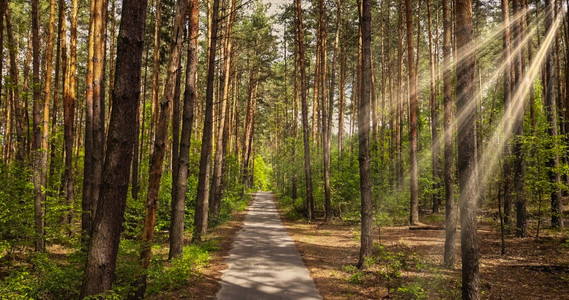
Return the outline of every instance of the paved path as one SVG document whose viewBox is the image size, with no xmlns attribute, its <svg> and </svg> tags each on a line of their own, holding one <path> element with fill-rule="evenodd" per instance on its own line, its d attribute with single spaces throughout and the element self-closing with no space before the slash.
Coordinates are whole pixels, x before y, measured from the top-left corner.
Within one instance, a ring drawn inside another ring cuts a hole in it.
<svg viewBox="0 0 569 300">
<path fill-rule="evenodd" d="M 242 229 L 238 232 L 226 262 L 230 268 L 225 270 L 222 277 L 221 288 L 216 298 L 222 300 L 267 299 L 322 299 L 291 238 L 288 234 L 280 219 L 273 200 L 273 195 L 269 193 L 255 193 L 253 197 L 253 202 L 250 207 Z"/>
</svg>

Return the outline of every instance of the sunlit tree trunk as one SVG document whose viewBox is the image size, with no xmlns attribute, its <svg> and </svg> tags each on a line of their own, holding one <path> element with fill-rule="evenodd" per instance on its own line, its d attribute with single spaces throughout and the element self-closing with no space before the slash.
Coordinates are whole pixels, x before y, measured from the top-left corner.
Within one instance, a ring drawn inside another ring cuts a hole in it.
<svg viewBox="0 0 569 300">
<path fill-rule="evenodd" d="M 117 54 L 113 103 L 105 160 L 104 173 L 100 196 L 100 205 L 105 208 L 98 211 L 94 221 L 93 232 L 87 256 L 87 261 L 81 294 L 81 298 L 105 292 L 111 288 L 114 278 L 114 274 L 128 190 L 129 176 L 133 145 L 135 141 L 136 114 L 139 105 L 141 62 L 144 43 L 144 30 L 147 0 L 125 0 L 122 5 L 122 18 L 117 43 Z"/>
<path fill-rule="evenodd" d="M 194 116 L 194 106 L 197 95 L 197 72 L 198 38 L 199 4 L 198 0 L 191 0 L 189 4 L 189 41 L 186 64 L 186 72 L 185 87 L 183 105 L 182 126 L 180 144 L 178 167 L 176 196 L 172 203 L 169 259 L 183 254 L 184 228 L 184 219 L 187 181 L 189 170 L 189 154 L 191 142 L 191 135 Z"/>
<path fill-rule="evenodd" d="M 509 0 L 502 0 L 502 16 L 504 25 L 503 46 L 504 49 L 503 54 L 503 59 L 506 66 L 504 70 L 504 108 L 506 120 L 510 120 L 509 108 L 511 105 L 511 97 L 513 81 L 512 75 L 511 52 L 511 39 L 510 32 L 509 9 Z M 511 174 L 511 161 L 510 157 L 511 151 L 510 144 L 506 143 L 504 150 L 504 157 L 503 172 L 504 176 L 503 180 L 504 188 L 503 192 L 504 198 L 504 224 L 509 227 L 510 224 L 510 218 L 512 209 L 511 204 L 512 179 Z"/>
<path fill-rule="evenodd" d="M 430 98 L 429 105 L 430 103 L 431 123 L 431 157 L 433 182 L 433 190 L 438 191 L 440 186 L 439 158 L 440 154 L 441 144 L 439 141 L 438 128 L 438 109 L 436 101 L 436 81 L 435 68 L 436 66 L 434 48 L 433 35 L 429 33 L 429 53 L 430 75 Z M 440 196 L 440 192 L 435 192 L 432 197 L 433 207 L 433 212 L 439 212 Z M 431 0 L 427 0 L 428 31 L 432 33 Z"/>
<path fill-rule="evenodd" d="M 443 85 L 444 119 L 444 175 L 445 197 L 445 212 L 446 216 L 445 223 L 445 241 L 444 264 L 448 266 L 453 266 L 455 262 L 456 234 L 458 212 L 454 197 L 454 172 L 453 135 L 452 115 L 453 111 L 451 80 L 451 25 L 451 17 L 450 0 L 442 0 L 443 12 Z"/>
<path fill-rule="evenodd" d="M 64 192 L 69 210 L 67 224 L 71 224 L 73 217 L 74 188 L 73 185 L 73 147 L 74 139 L 73 139 L 75 111 L 75 105 L 77 89 L 76 79 L 77 51 L 78 17 L 78 0 L 73 0 L 70 18 L 70 47 L 69 64 L 66 76 L 67 88 L 64 89 L 64 102 L 63 106 L 64 110 L 64 152 L 65 160 L 64 183 Z"/>
<path fill-rule="evenodd" d="M 159 105 L 159 94 L 160 86 L 159 82 L 160 66 L 160 40 L 161 18 L 162 5 L 161 0 L 155 0 L 155 15 L 153 16 L 155 24 L 154 32 L 153 69 L 152 89 L 151 112 L 150 133 L 149 137 L 151 146 L 154 140 L 155 132 L 158 123 Z"/>
<path fill-rule="evenodd" d="M 407 58 L 409 79 L 409 108 L 410 118 L 409 123 L 410 145 L 410 217 L 409 221 L 411 225 L 415 224 L 419 222 L 418 205 L 418 173 L 417 150 L 417 108 L 418 104 L 417 87 L 416 66 L 414 61 L 415 53 L 413 38 L 413 10 L 411 0 L 405 0 L 406 10 L 407 38 L 407 46 L 408 56 Z"/>
<path fill-rule="evenodd" d="M 525 109 L 525 99 L 523 99 L 522 107 L 517 115 L 514 116 L 514 124 L 513 128 L 514 138 L 513 153 L 514 157 L 513 168 L 514 173 L 513 178 L 515 194 L 516 218 L 516 237 L 526 237 L 527 226 L 526 197 L 524 190 L 524 182 L 525 178 L 524 165 L 523 134 L 523 120 Z M 522 0 L 514 0 L 513 5 L 513 12 L 516 16 L 516 20 L 513 25 L 514 48 L 522 47 L 521 43 L 522 39 L 522 25 L 523 19 L 517 15 L 522 13 Z M 523 81 L 522 56 L 523 51 L 520 51 L 514 58 L 514 86 L 519 90 Z"/>
<path fill-rule="evenodd" d="M 558 134 L 557 109 L 557 102 L 556 81 L 557 81 L 554 62 L 554 53 L 551 47 L 546 54 L 545 69 L 545 83 L 544 104 L 549 125 L 548 132 L 552 140 L 548 145 L 548 149 L 554 153 L 545 165 L 549 168 L 548 175 L 550 180 L 555 186 L 551 193 L 551 225 L 555 228 L 563 227 L 562 212 L 562 206 L 560 196 L 559 186 L 561 179 L 558 169 L 559 165 L 559 155 L 556 149 L 557 145 L 556 139 Z M 554 30 L 554 10 L 552 0 L 545 0 L 545 29 L 546 35 L 550 30 Z"/>
<path fill-rule="evenodd" d="M 92 57 L 94 52 L 94 32 L 95 18 L 91 17 L 89 21 L 89 36 L 87 58 L 85 89 L 85 123 L 84 146 L 84 161 L 82 207 L 82 239 L 85 243 L 90 235 L 92 220 L 94 217 L 93 203 L 92 199 L 93 181 L 94 172 L 93 171 L 93 162 L 92 158 L 93 148 L 93 105 L 94 100 L 93 95 L 93 61 Z M 93 16 L 95 9 L 95 0 L 90 1 L 90 15 Z"/>
<path fill-rule="evenodd" d="M 369 139 L 370 131 L 370 101 L 371 93 L 370 89 L 371 81 L 371 0 L 362 0 L 360 23 L 361 21 L 362 43 L 362 77 L 359 103 L 358 124 L 359 155 L 358 157 L 359 163 L 361 206 L 361 242 L 358 267 L 363 267 L 366 259 L 371 255 L 372 247 L 372 232 L 373 228 L 372 219 L 371 191 Z"/>
</svg>

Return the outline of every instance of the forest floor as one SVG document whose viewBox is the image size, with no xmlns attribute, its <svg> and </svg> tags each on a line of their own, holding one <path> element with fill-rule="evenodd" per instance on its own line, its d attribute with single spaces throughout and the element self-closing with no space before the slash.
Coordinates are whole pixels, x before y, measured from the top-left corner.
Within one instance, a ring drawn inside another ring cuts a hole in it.
<svg viewBox="0 0 569 300">
<path fill-rule="evenodd" d="M 221 287 L 220 282 L 223 271 L 229 267 L 223 262 L 228 256 L 234 239 L 237 233 L 242 227 L 246 216 L 248 212 L 248 207 L 245 210 L 233 213 L 230 221 L 217 226 L 207 234 L 208 241 L 213 241 L 217 250 L 209 253 L 210 258 L 208 264 L 200 269 L 196 275 L 190 278 L 185 288 L 149 297 L 149 299 L 214 299 L 217 293 Z"/>
<path fill-rule="evenodd" d="M 374 229 L 374 241 L 381 244 L 374 244 L 374 254 L 365 270 L 357 270 L 354 266 L 359 258 L 359 224 L 347 224 L 337 221 L 327 224 L 318 220 L 310 223 L 303 220 L 287 220 L 281 210 L 282 218 L 300 253 L 324 299 L 385 299 L 389 298 L 412 299 L 460 299 L 460 230 L 457 234 L 457 261 L 454 268 L 449 269 L 442 266 L 445 234 L 444 230 L 409 230 L 408 226 L 394 227 L 382 227 L 380 236 L 377 228 Z M 533 237 L 519 239 L 510 235 L 506 235 L 506 255 L 500 255 L 501 242 L 499 229 L 492 222 L 481 217 L 479 222 L 480 268 L 482 295 L 483 299 L 567 299 L 569 292 L 569 237 L 567 232 L 543 230 L 538 240 Z"/>
</svg>

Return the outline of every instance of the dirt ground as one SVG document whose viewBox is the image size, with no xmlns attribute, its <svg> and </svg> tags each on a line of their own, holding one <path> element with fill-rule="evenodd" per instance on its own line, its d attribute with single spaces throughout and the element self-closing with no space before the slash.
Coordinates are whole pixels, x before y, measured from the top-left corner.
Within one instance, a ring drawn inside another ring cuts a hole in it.
<svg viewBox="0 0 569 300">
<path fill-rule="evenodd" d="M 379 274 L 385 270 L 379 262 L 360 273 L 352 266 L 357 263 L 359 254 L 359 225 L 347 225 L 338 223 L 326 224 L 320 221 L 309 223 L 305 221 L 291 221 L 283 218 L 289 233 L 293 238 L 324 299 L 380 299 L 395 298 L 414 299 L 411 287 L 398 294 L 396 289 L 397 285 L 413 287 L 416 282 L 425 292 L 426 299 L 447 299 L 460 298 L 460 232 L 457 233 L 457 262 L 454 268 L 449 269 L 442 266 L 444 247 L 444 230 L 411 230 L 407 227 L 387 227 L 381 228 L 380 242 L 389 253 L 400 253 L 415 264 L 402 271 L 399 284 Z M 506 255 L 500 255 L 500 234 L 488 225 L 481 224 L 478 231 L 481 251 L 480 267 L 482 298 L 487 299 L 569 299 L 569 240 L 559 234 L 545 232 L 538 240 L 531 238 L 518 239 L 511 236 L 506 237 Z M 374 242 L 379 241 L 377 228 L 374 233 Z M 374 253 L 381 251 L 376 248 Z"/>
</svg>

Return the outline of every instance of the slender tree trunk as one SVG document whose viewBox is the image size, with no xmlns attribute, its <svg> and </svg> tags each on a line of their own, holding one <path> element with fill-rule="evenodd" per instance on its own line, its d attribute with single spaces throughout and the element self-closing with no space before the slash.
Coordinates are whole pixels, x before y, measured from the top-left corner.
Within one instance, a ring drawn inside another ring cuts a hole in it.
<svg viewBox="0 0 569 300">
<path fill-rule="evenodd" d="M 313 201 L 311 167 L 310 160 L 310 136 L 308 124 L 308 110 L 306 92 L 306 69 L 304 54 L 304 44 L 301 1 L 300 0 L 296 0 L 297 20 L 297 38 L 298 48 L 301 79 L 301 94 L 302 116 L 303 137 L 304 145 L 304 166 L 305 174 L 306 194 L 307 216 L 309 220 L 312 220 L 314 206 Z"/>
<path fill-rule="evenodd" d="M 511 53 L 510 20 L 509 22 L 509 0 L 502 0 L 502 14 L 504 26 L 505 26 L 503 38 L 503 44 L 504 50 L 503 55 L 506 66 L 504 70 L 504 111 L 506 112 L 505 117 L 508 120 L 512 119 L 510 114 L 509 114 L 511 103 L 513 79 L 512 76 Z M 511 152 L 510 144 L 507 142 L 504 150 L 504 157 L 503 172 L 504 176 L 503 180 L 504 188 L 503 192 L 504 198 L 504 223 L 507 228 L 510 224 L 510 218 L 512 209 L 511 204 L 512 176 L 511 178 L 511 160 L 510 156 Z"/>
<path fill-rule="evenodd" d="M 444 119 L 444 174 L 445 196 L 445 212 L 446 216 L 445 223 L 445 241 L 444 264 L 448 266 L 453 266 L 455 262 L 456 234 L 458 212 L 454 197 L 454 174 L 453 133 L 452 116 L 453 110 L 451 80 L 451 26 L 451 17 L 450 0 L 443 0 L 443 25 L 444 29 L 443 38 L 443 85 Z"/>
<path fill-rule="evenodd" d="M 85 100 L 85 124 L 84 147 L 84 167 L 82 205 L 82 241 L 86 242 L 91 233 L 91 226 L 94 215 L 92 196 L 94 171 L 93 170 L 93 161 L 92 157 L 93 151 L 93 105 L 94 100 L 93 95 L 93 70 L 94 66 L 92 57 L 94 53 L 94 32 L 95 18 L 91 16 L 89 23 L 89 36 L 87 60 L 87 66 L 85 87 L 86 91 Z M 95 0 L 90 1 L 90 15 L 93 16 L 95 12 Z"/>
<path fill-rule="evenodd" d="M 556 139 L 558 134 L 557 109 L 557 100 L 556 83 L 557 81 L 554 62 L 554 55 L 553 48 L 550 47 L 546 54 L 545 69 L 545 95 L 544 103 L 549 127 L 548 132 L 552 140 L 549 144 L 548 149 L 554 153 L 545 165 L 549 168 L 548 173 L 550 181 L 555 184 L 551 196 L 551 224 L 553 228 L 558 228 L 563 227 L 562 210 L 562 205 L 560 197 L 559 185 L 561 180 L 559 172 L 557 171 L 559 164 L 559 155 L 556 149 L 557 145 Z M 546 34 L 551 30 L 555 30 L 554 23 L 554 10 L 552 0 L 545 0 L 545 29 Z"/>
<path fill-rule="evenodd" d="M 209 178 L 212 143 L 213 115 L 215 64 L 218 26 L 219 4 L 219 0 L 213 0 L 212 23 L 210 34 L 211 46 L 209 47 L 206 98 L 206 105 L 205 110 L 200 163 L 200 167 L 198 183 L 198 189 L 196 199 L 196 206 L 194 222 L 195 229 L 192 241 L 201 241 L 203 236 L 207 232 L 208 222 L 208 212 Z"/>
<path fill-rule="evenodd" d="M 157 127 L 158 121 L 158 115 L 160 110 L 159 103 L 159 94 L 160 86 L 159 82 L 160 66 L 160 41 L 161 19 L 161 0 L 155 0 L 155 14 L 153 17 L 155 22 L 154 35 L 153 67 L 152 95 L 151 108 L 150 139 L 151 146 L 155 138 L 155 134 L 154 131 Z"/>
<path fill-rule="evenodd" d="M 65 14 L 66 6 L 64 0 L 58 0 L 58 18 L 57 39 L 55 69 L 53 101 L 51 124 L 51 129 L 52 135 L 49 142 L 50 146 L 50 153 L 48 179 L 48 185 L 53 186 L 54 173 L 57 154 L 56 141 L 58 110 L 58 106 L 60 91 L 60 77 L 64 95 L 67 87 L 66 83 L 67 61 L 67 55 Z M 66 219 L 65 214 L 62 218 L 62 225 L 65 225 Z M 60 190 L 61 184 L 58 190 Z"/>
<path fill-rule="evenodd" d="M 191 143 L 191 134 L 194 115 L 194 106 L 197 96 L 197 72 L 198 38 L 199 4 L 198 0 L 191 0 L 189 4 L 189 41 L 186 64 L 186 76 L 183 107 L 182 125 L 178 166 L 176 197 L 172 203 L 169 258 L 171 259 L 178 256 L 182 255 L 183 251 L 185 202 L 186 198 L 187 180 L 189 169 L 189 155 Z"/>
<path fill-rule="evenodd" d="M 347 56 L 345 53 L 344 47 L 339 51 L 341 52 L 340 59 L 340 70 L 338 104 L 338 147 L 340 157 L 343 153 L 344 147 L 344 123 L 345 115 L 344 117 L 345 107 L 345 88 L 346 84 L 347 60 Z"/>
<path fill-rule="evenodd" d="M 107 6 L 108 0 L 96 0 L 94 14 L 90 17 L 94 18 L 94 45 L 93 58 L 93 105 L 92 128 L 92 151 L 91 155 L 92 179 L 91 199 L 92 205 L 91 211 L 96 214 L 98 203 L 101 181 L 102 183 L 102 174 L 104 154 L 105 132 L 105 71 L 107 14 L 108 10 Z"/>
<path fill-rule="evenodd" d="M 151 257 L 151 250 L 158 207 L 158 196 L 163 169 L 168 137 L 168 129 L 172 112 L 172 105 L 174 98 L 176 81 L 181 55 L 181 47 L 183 36 L 183 26 L 187 10 L 187 0 L 178 0 L 175 14 L 173 30 L 173 38 L 170 45 L 170 51 L 164 95 L 160 102 L 160 109 L 158 123 L 156 130 L 154 144 L 150 159 L 148 188 L 145 218 L 142 235 L 142 240 L 143 244 L 140 256 L 142 268 L 146 270 L 149 266 Z M 143 274 L 139 280 L 138 290 L 136 294 L 137 297 L 144 297 L 146 286 L 146 274 Z"/>
<path fill-rule="evenodd" d="M 405 32 L 404 33 L 403 8 L 403 3 L 400 1 L 399 8 L 399 15 L 398 19 L 399 27 L 398 52 L 397 67 L 398 71 L 397 88 L 397 98 L 395 122 L 396 132 L 396 156 L 395 171 L 396 185 L 399 190 L 402 187 L 403 181 L 403 172 L 402 151 L 401 147 L 402 141 L 402 121 L 403 93 L 403 53 L 404 53 L 403 44 Z"/>
<path fill-rule="evenodd" d="M 231 35 L 232 31 L 232 27 L 235 17 L 234 6 L 235 8 L 235 0 L 230 0 L 229 10 L 230 14 L 227 21 L 224 37 L 224 51 L 223 82 L 223 92 L 221 96 L 220 111 L 218 127 L 217 132 L 216 151 L 214 160 L 213 179 L 212 187 L 210 193 L 209 205 L 210 212 L 214 215 L 218 215 L 220 211 L 222 195 L 222 172 L 225 155 L 224 143 L 226 122 L 227 115 L 226 111 L 230 104 L 230 68 L 232 61 L 232 40 Z"/>
<path fill-rule="evenodd" d="M 126 201 L 128 191 L 129 175 L 133 146 L 135 140 L 136 114 L 139 105 L 141 62 L 144 43 L 144 29 L 147 0 L 125 0 L 122 5 L 122 18 L 117 43 L 117 55 L 113 103 L 105 161 L 103 181 L 101 187 L 100 204 L 105 210 L 99 210 L 94 221 L 93 232 L 88 253 L 84 280 L 80 298 L 105 292 L 111 288 L 113 281 Z"/>
<path fill-rule="evenodd" d="M 363 267 L 366 259 L 371 255 L 372 247 L 372 232 L 373 228 L 372 219 L 371 191 L 370 168 L 370 152 L 369 148 L 370 122 L 370 101 L 371 93 L 370 89 L 371 81 L 371 0 L 362 0 L 361 13 L 362 51 L 362 77 L 359 103 L 358 124 L 359 154 L 360 185 L 361 201 L 361 242 L 358 267 Z"/>
<path fill-rule="evenodd" d="M 440 183 L 439 161 L 441 145 L 438 134 L 438 113 L 436 99 L 436 84 L 435 65 L 436 67 L 434 48 L 433 38 L 432 34 L 429 34 L 429 52 L 430 74 L 430 98 L 429 105 L 430 103 L 431 121 L 431 157 L 433 182 L 433 190 L 438 191 L 433 194 L 432 198 L 433 206 L 433 212 L 436 213 L 439 211 L 440 197 L 440 191 L 439 193 Z M 428 32 L 432 32 L 431 0 L 427 0 L 428 30 Z"/>
<path fill-rule="evenodd" d="M 22 109 L 20 105 L 21 100 L 19 90 L 19 72 L 17 62 L 18 53 L 17 46 L 17 42 L 15 39 L 11 19 L 11 13 L 8 6 L 4 11 L 4 16 L 6 20 L 6 29 L 8 40 L 10 66 L 9 71 L 10 83 L 8 86 L 12 95 L 11 107 L 11 112 L 13 115 L 12 120 L 14 120 L 16 132 L 16 161 L 23 162 L 26 153 L 24 135 L 24 118 Z M 6 104 L 10 106 L 10 103 Z"/>
<path fill-rule="evenodd" d="M 514 176 L 513 176 L 515 195 L 516 217 L 516 237 L 526 237 L 527 228 L 526 196 L 524 190 L 524 183 L 525 179 L 524 164 L 523 135 L 523 121 L 525 109 L 525 100 L 521 105 L 523 106 L 519 113 L 514 118 L 514 143 L 513 147 L 514 161 L 513 166 Z M 522 31 L 523 13 L 521 18 L 517 16 L 522 12 L 522 0 L 514 0 L 513 5 L 513 11 L 516 16 L 516 20 L 513 25 L 514 48 L 523 47 L 521 44 L 523 32 Z M 523 72 L 522 59 L 522 50 L 514 57 L 514 68 L 515 86 L 517 89 L 521 88 Z"/>
<path fill-rule="evenodd" d="M 34 198 L 35 218 L 36 240 L 36 251 L 41 252 L 45 251 L 45 238 L 44 234 L 45 226 L 45 211 L 44 211 L 46 196 L 45 191 L 47 187 L 48 153 L 49 125 L 49 114 L 51 94 L 51 90 L 53 59 L 53 47 L 55 20 L 55 0 L 50 0 L 50 13 L 46 52 L 46 76 L 44 90 L 44 106 L 42 114 L 41 131 L 39 142 L 39 147 L 36 151 L 33 167 L 34 171 Z M 7 22 L 9 19 L 9 15 L 7 15 Z"/>
<path fill-rule="evenodd" d="M 476 193 L 477 187 L 477 176 L 475 168 L 476 157 L 475 152 L 475 132 L 476 110 L 466 115 L 458 129 L 458 158 L 457 163 L 458 169 L 460 196 L 462 264 L 462 299 L 480 299 L 479 256 L 479 249 L 477 233 L 477 197 Z M 456 96 L 456 106 L 459 113 L 468 108 L 470 101 L 477 101 L 474 97 L 474 55 L 467 52 L 473 47 L 472 4 L 472 0 L 456 0 L 455 9 L 455 37 L 457 49 L 457 57 L 463 58 L 462 62 L 457 65 L 456 70 L 457 77 Z"/>
<path fill-rule="evenodd" d="M 415 55 L 413 41 L 413 10 L 411 0 L 405 0 L 406 9 L 407 41 L 408 58 L 407 56 L 409 79 L 409 103 L 410 123 L 409 127 L 410 141 L 410 193 L 411 197 L 410 202 L 410 217 L 409 221 L 411 225 L 415 224 L 419 222 L 418 205 L 418 173 L 417 150 L 417 108 L 418 104 L 417 87 L 416 66 L 414 60 Z"/>
<path fill-rule="evenodd" d="M 75 111 L 75 105 L 77 89 L 76 79 L 77 51 L 78 16 L 78 0 L 73 0 L 70 18 L 70 45 L 69 66 L 67 72 L 67 83 L 68 87 L 64 90 L 64 144 L 65 160 L 64 183 L 64 187 L 66 202 L 69 207 L 66 224 L 71 224 L 73 219 L 74 186 L 73 185 L 73 138 Z"/>
</svg>

